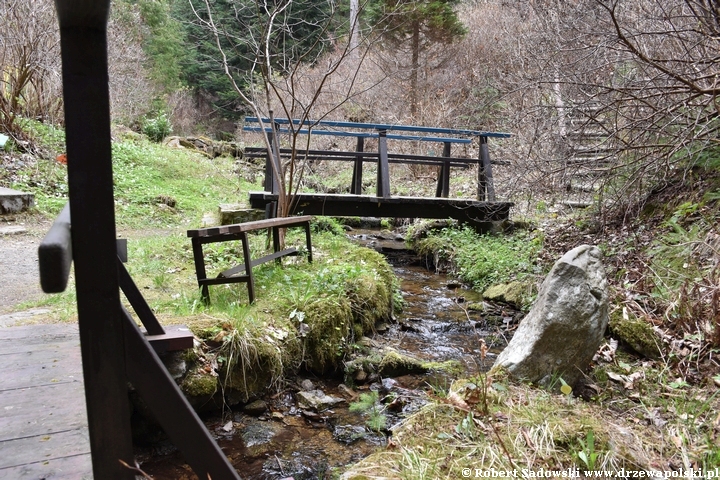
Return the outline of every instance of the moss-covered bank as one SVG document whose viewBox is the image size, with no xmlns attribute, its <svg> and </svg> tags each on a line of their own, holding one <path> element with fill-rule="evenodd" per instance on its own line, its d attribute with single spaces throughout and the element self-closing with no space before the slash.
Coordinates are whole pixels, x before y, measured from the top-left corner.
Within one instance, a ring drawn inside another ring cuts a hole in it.
<svg viewBox="0 0 720 480">
<path fill-rule="evenodd" d="M 313 237 L 313 264 L 301 259 L 284 266 L 268 264 L 256 270 L 256 286 L 258 297 L 253 305 L 237 305 L 245 292 L 236 288 L 212 290 L 213 303 L 204 310 L 204 315 L 190 322 L 191 328 L 204 343 L 181 386 L 191 399 L 203 403 L 211 396 L 215 403 L 222 401 L 229 403 L 245 402 L 280 384 L 283 379 L 303 368 L 322 373 L 329 373 L 341 369 L 345 357 L 357 339 L 374 328 L 377 321 L 390 319 L 398 286 L 394 273 L 383 257 L 375 251 L 355 245 L 341 235 L 317 231 Z M 202 382 L 197 381 L 198 374 L 204 378 Z"/>
</svg>

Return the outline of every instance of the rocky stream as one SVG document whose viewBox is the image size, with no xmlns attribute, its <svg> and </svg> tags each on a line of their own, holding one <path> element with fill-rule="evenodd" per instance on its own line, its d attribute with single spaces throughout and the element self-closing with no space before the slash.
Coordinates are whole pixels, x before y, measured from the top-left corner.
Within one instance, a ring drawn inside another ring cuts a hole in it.
<svg viewBox="0 0 720 480">
<path fill-rule="evenodd" d="M 384 448 L 396 424 L 423 405 L 431 395 L 443 394 L 458 375 L 472 376 L 491 367 L 497 354 L 507 343 L 510 333 L 520 318 L 520 313 L 507 307 L 484 302 L 480 295 L 444 275 L 429 270 L 423 259 L 406 250 L 402 238 L 371 231 L 352 231 L 353 239 L 385 254 L 400 279 L 405 308 L 394 322 L 377 324 L 374 336 L 361 339 L 366 345 L 378 349 L 390 348 L 402 355 L 433 365 L 443 365 L 447 368 L 430 368 L 427 372 L 398 371 L 397 375 L 381 377 L 377 374 L 355 378 L 352 386 L 346 385 L 341 378 L 319 378 L 308 375 L 290 382 L 285 389 L 247 406 L 241 411 L 229 411 L 204 418 L 206 425 L 243 479 L 315 479 L 330 478 L 331 469 L 355 462 L 379 448 Z M 139 448 L 137 454 L 142 470 L 157 480 L 196 479 L 180 453 L 168 442 L 162 442 Z M 382 425 L 372 425 L 367 413 L 349 407 L 368 392 L 377 392 L 377 402 L 369 408 L 383 418 Z"/>
</svg>

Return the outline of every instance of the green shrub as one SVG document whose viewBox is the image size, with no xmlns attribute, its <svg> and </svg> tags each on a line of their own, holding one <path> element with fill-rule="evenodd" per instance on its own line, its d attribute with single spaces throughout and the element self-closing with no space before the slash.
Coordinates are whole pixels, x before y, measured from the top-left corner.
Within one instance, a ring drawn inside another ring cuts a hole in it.
<svg viewBox="0 0 720 480">
<path fill-rule="evenodd" d="M 454 227 L 430 232 L 427 237 L 416 241 L 413 246 L 420 254 L 434 257 L 436 264 L 447 265 L 449 271 L 481 291 L 492 285 L 521 279 L 541 272 L 534 261 L 542 246 L 542 237 L 534 232 L 519 232 L 511 235 L 491 234 L 480 235 L 470 227 Z"/>
<path fill-rule="evenodd" d="M 161 113 L 154 117 L 145 117 L 142 121 L 141 128 L 143 133 L 152 141 L 158 143 L 171 133 L 173 128 L 170 121 L 165 113 Z"/>
</svg>

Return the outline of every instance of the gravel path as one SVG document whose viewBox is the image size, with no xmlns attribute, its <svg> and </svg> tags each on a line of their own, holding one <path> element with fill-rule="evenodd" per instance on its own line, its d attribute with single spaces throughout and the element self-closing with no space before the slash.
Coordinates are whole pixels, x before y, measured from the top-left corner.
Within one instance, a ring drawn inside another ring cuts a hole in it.
<svg viewBox="0 0 720 480">
<path fill-rule="evenodd" d="M 19 312 L 19 304 L 40 299 L 44 295 L 40 288 L 37 253 L 38 246 L 50 225 L 46 222 L 29 224 L 0 222 L 0 327 L 10 324 L 16 324 L 20 319 L 39 314 L 43 309 L 34 309 L 25 315 L 19 314 L 12 315 L 8 318 L 10 312 Z"/>
</svg>

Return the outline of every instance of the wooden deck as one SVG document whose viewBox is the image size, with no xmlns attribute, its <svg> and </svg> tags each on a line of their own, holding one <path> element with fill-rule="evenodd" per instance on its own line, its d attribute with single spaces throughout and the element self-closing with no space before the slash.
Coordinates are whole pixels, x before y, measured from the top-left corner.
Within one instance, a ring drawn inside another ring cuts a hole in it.
<svg viewBox="0 0 720 480">
<path fill-rule="evenodd" d="M 33 479 L 92 479 L 92 472 L 79 338 L 77 325 L 40 325 L 0 328 L 0 477 L 14 480 Z"/>
</svg>

